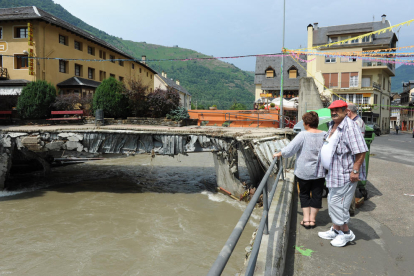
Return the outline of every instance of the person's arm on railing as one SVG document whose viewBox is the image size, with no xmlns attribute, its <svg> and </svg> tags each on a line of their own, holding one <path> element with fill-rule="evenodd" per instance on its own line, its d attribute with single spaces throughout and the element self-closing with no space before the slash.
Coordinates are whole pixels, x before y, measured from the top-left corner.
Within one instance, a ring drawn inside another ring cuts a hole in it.
<svg viewBox="0 0 414 276">
<path fill-rule="evenodd" d="M 285 158 L 287 158 L 291 157 L 297 153 L 301 148 L 303 144 L 304 138 L 304 133 L 300 132 L 288 145 L 279 152 L 274 154 L 273 157 L 274 158 L 282 156 Z"/>
</svg>

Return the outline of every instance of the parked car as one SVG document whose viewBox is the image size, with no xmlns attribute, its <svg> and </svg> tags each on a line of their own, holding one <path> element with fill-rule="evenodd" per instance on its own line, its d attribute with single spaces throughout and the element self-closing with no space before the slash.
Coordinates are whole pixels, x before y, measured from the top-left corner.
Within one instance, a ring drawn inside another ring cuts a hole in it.
<svg viewBox="0 0 414 276">
<path fill-rule="evenodd" d="M 380 136 L 381 134 L 381 127 L 380 129 L 379 125 L 375 124 L 370 124 L 366 125 L 370 127 L 375 130 L 374 131 L 374 132 L 376 136 Z"/>
</svg>

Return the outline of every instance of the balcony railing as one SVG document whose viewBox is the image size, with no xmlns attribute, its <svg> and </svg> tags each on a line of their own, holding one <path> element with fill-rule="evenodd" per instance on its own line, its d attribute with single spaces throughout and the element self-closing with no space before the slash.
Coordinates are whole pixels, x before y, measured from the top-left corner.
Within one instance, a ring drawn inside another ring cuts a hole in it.
<svg viewBox="0 0 414 276">
<path fill-rule="evenodd" d="M 371 67 L 386 66 L 392 71 L 394 72 L 395 68 L 395 65 L 390 63 L 379 62 L 363 61 L 363 67 Z"/>
</svg>

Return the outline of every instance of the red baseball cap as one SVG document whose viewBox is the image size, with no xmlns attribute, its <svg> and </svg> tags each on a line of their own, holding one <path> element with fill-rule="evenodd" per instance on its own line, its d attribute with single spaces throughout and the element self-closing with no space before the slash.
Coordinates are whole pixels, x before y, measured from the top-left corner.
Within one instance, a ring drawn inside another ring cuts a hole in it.
<svg viewBox="0 0 414 276">
<path fill-rule="evenodd" d="M 337 100 L 333 101 L 331 105 L 328 107 L 329 109 L 343 107 L 348 107 L 347 103 L 344 101 L 340 100 Z"/>
</svg>

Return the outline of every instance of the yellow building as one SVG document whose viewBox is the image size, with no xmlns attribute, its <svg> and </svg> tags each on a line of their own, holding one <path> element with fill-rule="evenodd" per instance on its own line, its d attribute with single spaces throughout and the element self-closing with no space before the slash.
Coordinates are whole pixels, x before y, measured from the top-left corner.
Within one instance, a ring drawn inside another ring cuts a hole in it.
<svg viewBox="0 0 414 276">
<path fill-rule="evenodd" d="M 17 94 L 28 81 L 45 80 L 57 86 L 62 92 L 72 92 L 85 94 L 92 93 L 102 80 L 112 77 L 127 83 L 129 79 L 137 79 L 141 78 L 142 82 L 149 85 L 149 93 L 154 90 L 154 75 L 157 73 L 143 62 L 133 61 L 134 58 L 121 50 L 106 42 L 38 8 L 33 6 L 14 8 L 0 9 L 0 95 L 11 94 Z"/>
<path fill-rule="evenodd" d="M 326 92 L 332 92 L 340 96 L 332 95 L 332 100 L 336 100 L 341 98 L 354 103 L 359 107 L 360 115 L 366 123 L 376 123 L 381 127 L 382 133 L 389 133 L 390 123 L 390 103 L 391 77 L 395 76 L 395 65 L 390 63 L 381 62 L 361 59 L 360 58 L 317 55 L 315 60 L 308 63 L 308 77 L 313 76 L 318 80 L 316 82 L 321 94 L 330 94 Z M 385 28 L 390 26 L 390 23 L 383 14 L 382 21 L 334 26 L 323 27 L 319 27 L 317 23 L 308 26 L 308 48 L 343 40 Z M 353 40 L 343 44 L 326 47 L 322 47 L 317 51 L 326 52 L 357 52 L 382 49 L 387 49 L 396 47 L 397 37 L 393 32 L 387 32 L 382 34 L 370 36 L 361 39 Z M 308 59 L 313 59 L 316 57 L 310 54 Z M 318 81 L 325 84 L 325 89 L 322 84 L 318 85 Z"/>
</svg>

